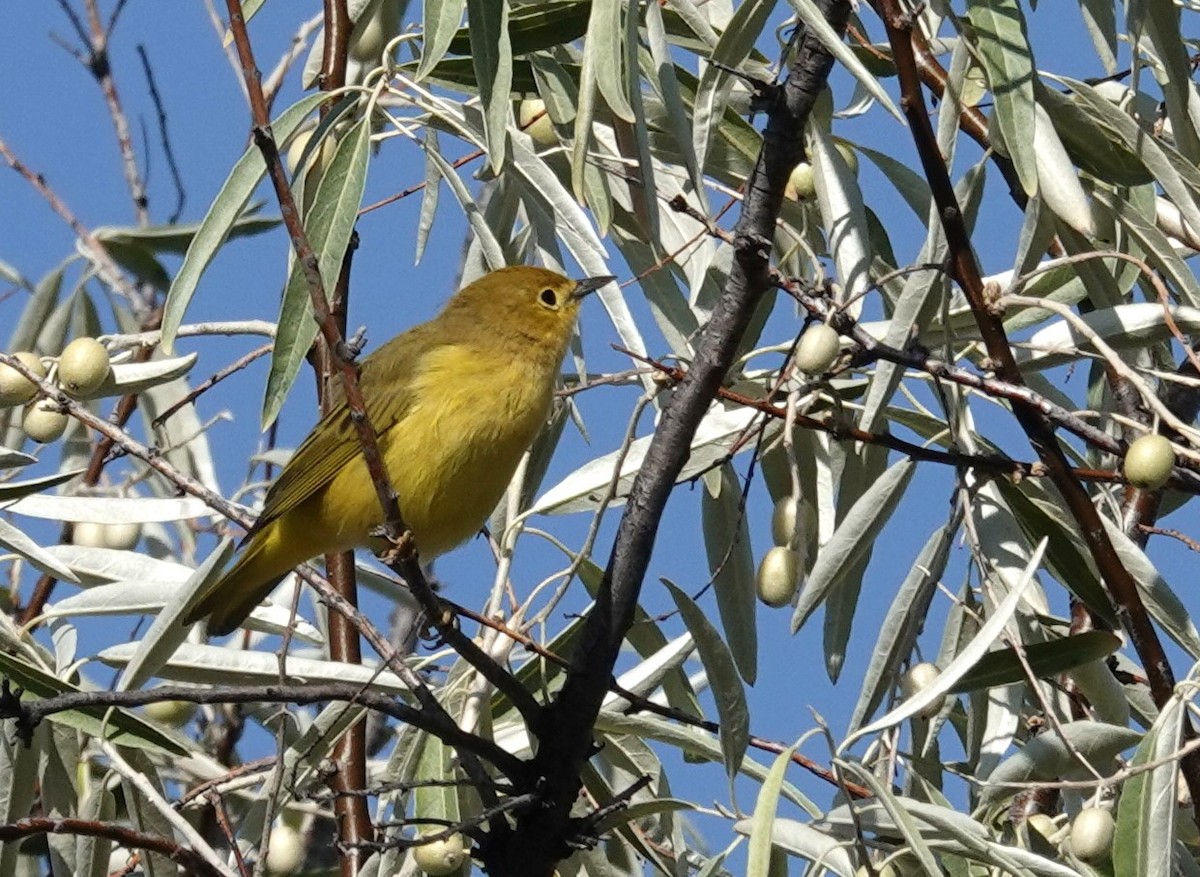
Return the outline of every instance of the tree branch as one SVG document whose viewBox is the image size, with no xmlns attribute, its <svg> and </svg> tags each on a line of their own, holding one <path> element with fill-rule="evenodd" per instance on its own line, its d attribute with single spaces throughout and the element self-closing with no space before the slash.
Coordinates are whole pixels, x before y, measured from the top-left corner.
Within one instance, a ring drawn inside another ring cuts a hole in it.
<svg viewBox="0 0 1200 877">
<path fill-rule="evenodd" d="M 550 877 L 555 862 L 568 854 L 573 827 L 570 811 L 580 788 L 580 772 L 593 750 L 592 727 L 610 683 L 622 641 L 631 624 L 661 517 L 677 476 L 688 456 L 691 439 L 733 360 L 737 345 L 755 308 L 770 285 L 769 256 L 772 236 L 788 176 L 804 155 L 803 132 L 807 119 L 833 64 L 832 56 L 811 33 L 802 34 L 786 83 L 768 90 L 768 119 L 756 167 L 747 182 L 747 193 L 735 231 L 735 257 L 726 287 L 699 341 L 696 360 L 663 413 L 624 511 L 615 544 L 595 603 L 588 615 L 563 690 L 548 711 L 533 772 L 542 789 L 544 806 L 520 813 L 512 837 L 481 847 L 486 868 L 493 877 Z M 851 5 L 843 0 L 826 0 L 821 7 L 837 32 L 844 32 Z"/>
</svg>

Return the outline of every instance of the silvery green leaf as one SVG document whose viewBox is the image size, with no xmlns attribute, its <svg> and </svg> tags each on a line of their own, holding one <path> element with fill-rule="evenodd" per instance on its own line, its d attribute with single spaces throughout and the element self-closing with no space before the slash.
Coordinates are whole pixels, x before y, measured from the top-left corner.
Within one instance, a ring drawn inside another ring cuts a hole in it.
<svg viewBox="0 0 1200 877">
<path fill-rule="evenodd" d="M 1090 778 L 1092 774 L 1080 765 L 1075 753 L 1082 755 L 1090 764 L 1103 773 L 1107 771 L 1116 756 L 1137 744 L 1143 738 L 1141 733 L 1128 728 L 1085 720 L 1061 724 L 1061 734 L 1040 735 L 1028 741 L 1020 751 L 1006 759 L 991 773 L 983 793 L 984 802 L 1012 795 L 1017 790 L 1002 784 L 1058 780 L 1071 777 Z"/>
<path fill-rule="evenodd" d="M 38 493 L 48 488 L 56 486 L 72 479 L 83 473 L 84 469 L 76 469 L 28 480 L 0 483 L 0 502 L 8 502 Z"/>
<path fill-rule="evenodd" d="M 1019 582 L 1014 583 L 1009 592 L 997 605 L 977 634 L 929 685 L 905 700 L 885 716 L 847 737 L 840 748 L 844 750 L 854 740 L 881 731 L 915 715 L 951 690 L 955 683 L 985 654 L 1000 635 L 1014 614 L 1028 584 L 1032 581 L 1041 561 L 1047 542 L 1043 539 L 1034 551 Z"/>
<path fill-rule="evenodd" d="M 9 336 L 5 350 L 15 352 L 33 348 L 44 323 L 57 304 L 61 291 L 65 262 L 54 268 L 37 282 L 32 295 L 26 303 L 17 322 Z"/>
<path fill-rule="evenodd" d="M 37 457 L 31 455 L 18 450 L 5 447 L 0 447 L 0 470 L 6 470 L 26 466 L 37 462 Z"/>
<path fill-rule="evenodd" d="M 64 565 L 27 535 L 6 520 L 0 517 L 0 547 L 16 553 L 25 559 L 39 570 L 63 580 L 75 583 L 79 580 L 70 569 Z"/>
<path fill-rule="evenodd" d="M 1136 18 L 1139 36 L 1149 41 L 1163 70 L 1156 78 L 1164 91 L 1167 114 L 1171 124 L 1171 134 L 1181 154 L 1194 163 L 1200 161 L 1200 137 L 1197 133 L 1197 121 L 1200 117 L 1200 97 L 1191 79 L 1192 73 L 1191 58 L 1180 27 L 1180 12 L 1173 3 L 1156 0 L 1144 0 L 1130 6 L 1129 15 Z"/>
<path fill-rule="evenodd" d="M 489 268 L 493 270 L 502 267 L 506 264 L 503 249 L 485 220 L 479 206 L 451 164 L 435 149 L 426 149 L 426 157 L 436 165 L 442 177 L 447 183 L 467 218 Z"/>
<path fill-rule="evenodd" d="M 0 280 L 12 285 L 21 287 L 32 292 L 34 287 L 14 266 L 4 260 L 0 260 Z"/>
<path fill-rule="evenodd" d="M 176 562 L 152 557 L 144 553 L 105 548 L 70 545 L 54 545 L 46 549 L 48 553 L 71 568 L 82 584 L 101 584 L 123 579 L 156 581 L 171 584 L 177 584 L 187 581 L 194 572 L 192 568 Z"/>
<path fill-rule="evenodd" d="M 441 174 L 438 164 L 427 154 L 431 152 L 440 152 L 440 147 L 436 129 L 432 128 L 426 129 L 424 147 L 426 155 L 421 207 L 417 227 L 414 264 L 418 264 L 422 258 L 436 214 L 440 194 Z"/>
<path fill-rule="evenodd" d="M 530 512 L 538 514 L 564 514 L 597 509 L 613 478 L 621 452 L 617 451 L 585 463 L 548 490 L 532 505 Z M 727 409 L 716 404 L 703 419 L 694 436 L 691 448 L 691 455 L 678 480 L 686 480 L 707 469 L 716 461 L 724 459 L 731 450 L 731 443 L 759 414 L 748 408 Z M 646 437 L 634 441 L 624 456 L 615 497 L 619 501 L 625 497 L 644 461 L 651 439 Z"/>
<path fill-rule="evenodd" d="M 1140 547 L 1123 532 L 1122 528 L 1111 521 L 1106 516 L 1102 516 L 1106 531 L 1120 560 L 1135 580 L 1148 612 L 1170 637 L 1195 660 L 1200 660 L 1200 634 L 1192 620 L 1192 614 L 1161 575 L 1159 567 L 1154 564 Z"/>
<path fill-rule="evenodd" d="M 886 323 L 885 344 L 900 349 L 907 345 L 914 327 L 928 326 L 943 302 L 948 286 L 947 277 L 941 271 L 915 271 L 906 277 L 890 318 Z M 869 433 L 877 430 L 889 404 L 906 371 L 902 365 L 881 359 L 877 361 L 859 417 L 859 427 Z M 945 258 L 947 243 L 941 224 L 932 212 L 926 216 L 928 232 L 916 259 L 917 264 L 941 263 Z"/>
<path fill-rule="evenodd" d="M 137 648 L 124 667 L 114 687 L 120 691 L 137 689 L 158 672 L 159 668 L 188 637 L 192 626 L 182 624 L 181 619 L 195 601 L 195 596 L 220 576 L 223 566 L 234 550 L 233 542 L 226 537 L 187 581 L 183 583 L 158 612 L 142 640 L 132 644 Z"/>
<path fill-rule="evenodd" d="M 1090 203 L 1079 180 L 1078 174 L 1055 130 L 1048 114 L 1040 103 L 1035 102 L 1033 106 L 1034 122 L 1033 145 L 1039 197 L 1053 213 L 1081 234 L 1093 239 L 1097 233 Z"/>
<path fill-rule="evenodd" d="M 870 160 L 892 184 L 897 192 L 921 222 L 926 222 L 931 213 L 932 197 L 928 183 L 924 177 L 912 170 L 909 166 L 882 152 L 860 145 L 856 145 L 857 151 Z"/>
<path fill-rule="evenodd" d="M 718 606 L 723 631 L 738 671 L 747 684 L 753 685 L 757 677 L 758 641 L 756 623 L 757 606 L 754 562 L 751 552 L 749 532 L 739 479 L 731 464 L 725 463 L 719 471 L 706 474 L 701 501 L 702 528 L 710 575 Z"/>
<path fill-rule="evenodd" d="M 157 676 L 175 681 L 214 684 L 274 684 L 280 681 L 280 660 L 274 653 L 236 650 L 214 646 L 182 643 L 156 672 Z M 372 687 L 391 694 L 405 695 L 409 688 L 390 670 L 377 674 L 373 667 L 290 656 L 286 660 L 287 684 L 300 684 L 306 682 L 345 682 Z M 112 667 L 124 667 L 133 659 L 139 643 L 123 643 L 103 650 L 96 656 L 99 660 Z"/>
<path fill-rule="evenodd" d="M 915 462 L 907 457 L 892 466 L 868 487 L 841 520 L 833 534 L 821 547 L 815 562 L 802 590 L 792 618 L 792 632 L 797 631 L 824 600 L 831 590 L 842 582 L 867 550 L 877 534 L 887 523 L 896 505 L 903 496 L 915 470 Z"/>
<path fill-rule="evenodd" d="M 79 736 L 75 730 L 50 722 L 39 724 L 34 733 L 39 753 L 38 787 L 41 812 L 51 817 L 73 817 L 77 815 L 79 804 L 76 779 L 81 759 Z M 76 837 L 51 831 L 46 837 L 51 868 L 54 877 L 77 877 L 81 871 L 77 857 Z"/>
<path fill-rule="evenodd" d="M 484 112 L 486 139 L 489 164 L 494 172 L 499 173 L 504 163 L 507 147 L 507 124 L 510 113 L 510 96 L 513 74 L 512 48 L 508 31 L 509 15 L 509 0 L 467 0 L 472 62 Z"/>
<path fill-rule="evenodd" d="M 776 4 L 776 0 L 743 0 L 737 7 L 702 70 L 693 108 L 693 148 L 698 167 L 704 170 L 715 128 L 719 126 L 724 115 L 731 91 L 736 81 L 726 68 L 740 69 L 751 52 Z"/>
<path fill-rule="evenodd" d="M 1113 864 L 1115 873 L 1132 877 L 1155 877 L 1174 874 L 1175 828 L 1180 767 L 1179 751 L 1184 740 L 1183 723 L 1189 721 L 1185 716 L 1190 698 L 1176 694 L 1163 706 L 1158 717 L 1139 745 L 1130 764 L 1131 775 L 1123 784 L 1116 816 L 1117 823 L 1113 846 Z M 1157 765 L 1148 770 L 1140 769 L 1152 764 Z"/>
<path fill-rule="evenodd" d="M 162 349 L 168 354 L 172 353 L 176 332 L 203 273 L 229 234 L 266 172 L 266 166 L 258 147 L 252 144 L 235 164 L 200 226 L 171 285 L 164 307 L 162 322 Z M 323 92 L 306 96 L 281 113 L 271 126 L 278 143 L 285 142 L 321 102 L 328 98 Z"/>
<path fill-rule="evenodd" d="M 830 252 L 837 268 L 838 278 L 845 291 L 846 298 L 853 300 L 867 292 L 871 284 L 870 271 L 872 254 L 864 201 L 855 176 L 834 145 L 832 138 L 818 125 L 809 125 L 809 132 L 817 198 Z"/>
<path fill-rule="evenodd" d="M 1136 302 L 1079 314 L 1078 319 L 1116 351 L 1143 347 L 1150 343 L 1172 337 L 1163 306 L 1157 302 Z M 1072 324 L 1062 319 L 1057 319 L 1022 343 L 1016 345 L 1015 355 L 1022 368 L 1047 369 L 1073 361 L 1079 357 L 1080 352 L 1095 352 L 1090 341 L 1078 333 Z M 1171 317 L 1183 333 L 1200 332 L 1200 308 L 1172 304 L 1169 309 Z"/>
<path fill-rule="evenodd" d="M 1179 208 L 1187 223 L 1194 228 L 1200 228 L 1200 207 L 1196 200 L 1200 193 L 1200 171 L 1194 163 L 1162 140 L 1148 135 L 1134 118 L 1101 95 L 1094 87 L 1068 77 L 1050 76 L 1073 91 L 1075 103 L 1086 113 L 1089 120 L 1101 126 L 1102 134 L 1127 149 L 1141 161 L 1166 194 Z"/>
<path fill-rule="evenodd" d="M 38 494 L 24 497 L 7 508 L 9 512 L 30 517 L 62 521 L 89 522 L 104 524 L 142 523 L 160 523 L 190 520 L 215 513 L 204 501 L 192 496 L 166 498 L 138 497 L 63 496 Z"/>
<path fill-rule="evenodd" d="M 89 736 L 109 740 L 123 747 L 143 748 L 174 755 L 183 755 L 185 750 L 176 740 L 136 713 L 125 709 L 96 706 L 60 712 L 48 717 L 48 721 L 78 730 Z M 15 685 L 23 688 L 27 699 L 37 698 L 44 699 L 60 694 L 78 692 L 84 690 L 17 656 L 0 651 L 0 672 Z"/>
<path fill-rule="evenodd" d="M 855 54 L 829 24 L 824 15 L 812 0 L 789 0 L 799 17 L 824 46 L 855 78 L 857 84 L 861 86 L 899 121 L 904 122 L 904 116 L 880 83 L 878 78 L 867 69 Z"/>
<path fill-rule="evenodd" d="M 303 219 L 308 243 L 318 260 L 321 282 L 327 296 L 332 294 L 354 227 L 365 187 L 370 155 L 370 120 L 363 118 L 354 123 L 337 142 L 333 152 L 319 179 L 310 210 Z M 282 300 L 262 410 L 261 425 L 264 429 L 275 420 L 307 354 L 318 334 L 318 326 L 313 318 L 311 293 L 300 260 L 293 258 Z"/>
<path fill-rule="evenodd" d="M 767 877 L 770 873 L 774 826 L 782 782 L 795 750 L 794 746 L 784 749 L 774 760 L 767 777 L 760 788 L 752 817 L 749 821 L 749 848 L 746 875 L 750 877 Z"/>
<path fill-rule="evenodd" d="M 138 579 L 115 581 L 109 584 L 94 586 L 48 605 L 42 616 L 47 618 L 92 616 L 157 614 L 184 590 L 184 583 Z M 274 635 L 282 635 L 287 632 L 296 639 L 314 645 L 324 644 L 324 637 L 316 627 L 301 617 L 293 617 L 289 607 L 274 605 L 261 605 L 254 608 L 241 627 Z"/>
<path fill-rule="evenodd" d="M 1036 153 L 1030 132 L 1035 130 L 1033 82 L 1035 78 L 1034 62 L 1027 37 L 1024 17 L 1017 0 L 968 0 L 968 16 L 988 79 L 995 106 L 995 116 L 1003 141 L 1004 151 L 1012 161 L 1026 193 L 1030 196 L 1038 191 Z"/>
<path fill-rule="evenodd" d="M 645 713 L 630 715 L 603 709 L 598 716 L 595 727 L 597 731 L 607 733 L 635 734 L 647 740 L 654 740 L 674 747 L 686 756 L 718 762 L 722 761 L 722 751 L 713 734 L 701 728 L 679 724 L 658 716 Z M 822 811 L 796 787 L 785 782 L 780 792 L 811 816 L 816 816 Z M 740 774 L 762 782 L 767 777 L 768 769 L 747 755 L 741 762 Z"/>
<path fill-rule="evenodd" d="M 616 682 L 621 689 L 644 697 L 650 695 L 662 682 L 666 676 L 679 668 L 692 654 L 695 649 L 694 639 L 690 633 L 685 633 L 672 640 L 660 650 L 621 675 Z M 615 692 L 610 692 L 605 699 L 604 707 L 617 710 L 619 704 L 628 703 L 623 697 Z"/>
<path fill-rule="evenodd" d="M 892 820 L 910 853 L 917 861 L 921 870 L 928 874 L 936 874 L 940 869 L 937 862 L 923 838 L 918 822 L 908 814 L 907 798 L 894 794 L 889 786 L 879 780 L 871 770 L 856 762 L 850 761 L 844 763 L 844 769 L 859 782 L 867 786 L 874 794 L 874 798 Z"/>
<path fill-rule="evenodd" d="M 884 619 L 868 666 L 863 675 L 862 687 L 848 729 L 853 730 L 872 715 L 892 686 L 894 677 L 904 656 L 910 651 L 923 624 L 933 593 L 945 569 L 957 527 L 947 525 L 939 528 L 930 536 L 899 588 Z"/>
<path fill-rule="evenodd" d="M 27 746 L 11 734 L 1 734 L 0 739 L 0 824 L 11 824 L 29 815 L 37 793 L 39 750 L 33 746 Z M 16 843 L 0 844 L 0 873 L 17 874 L 17 859 L 22 845 Z"/>
<path fill-rule="evenodd" d="M 151 387 L 180 378 L 187 374 L 198 359 L 198 353 L 192 353 L 179 357 L 153 359 L 143 362 L 116 362 L 112 364 L 110 375 L 101 386 L 91 393 L 79 396 L 82 399 L 92 399 L 110 396 L 141 393 Z"/>
<path fill-rule="evenodd" d="M 585 65 L 590 65 L 595 73 L 597 87 L 611 111 L 620 118 L 632 122 L 634 118 L 634 113 L 628 99 L 623 60 L 623 35 L 625 31 L 621 18 L 623 14 L 637 16 L 637 6 L 630 6 L 627 10 L 623 0 L 592 0 L 586 37 L 584 41 Z"/>
<path fill-rule="evenodd" d="M 1146 252 L 1146 259 L 1152 266 L 1162 272 L 1184 304 L 1200 308 L 1200 283 L 1188 265 L 1176 250 L 1170 239 L 1157 227 L 1145 219 L 1126 198 L 1120 198 L 1103 187 L 1096 187 L 1093 191 L 1093 197 L 1098 204 L 1109 209 L 1116 221 Z"/>
<path fill-rule="evenodd" d="M 1114 5 L 1106 0 L 1080 0 L 1080 12 L 1096 53 L 1103 64 L 1106 72 L 1111 75 L 1117 71 L 1117 32 Z"/>
<path fill-rule="evenodd" d="M 424 26 L 421 60 L 413 79 L 419 82 L 425 78 L 445 55 L 460 24 L 466 7 L 466 0 L 424 0 L 422 19 Z"/>
<path fill-rule="evenodd" d="M 694 193 L 700 200 L 699 209 L 707 213 L 707 196 L 702 176 L 699 172 L 691 137 L 691 118 L 684 104 L 675 72 L 675 65 L 668 42 L 661 9 L 658 4 L 646 4 L 644 11 L 647 41 L 651 63 L 644 66 L 643 74 L 655 85 L 666 116 L 668 130 L 681 154 L 683 164 L 687 169 Z"/>
<path fill-rule="evenodd" d="M 666 581 L 667 587 L 695 642 L 697 650 L 707 672 L 717 706 L 722 757 L 728 778 L 732 781 L 740 770 L 749 742 L 749 713 L 745 698 L 745 691 L 732 655 L 716 629 L 708 620 L 703 611 L 680 589 Z"/>
<path fill-rule="evenodd" d="M 848 846 L 824 832 L 816 830 L 806 823 L 776 816 L 771 827 L 770 838 L 773 845 L 789 854 L 809 861 L 841 877 L 854 877 L 856 869 L 848 851 Z M 743 819 L 734 823 L 733 830 L 747 836 L 752 830 L 752 820 Z"/>
</svg>

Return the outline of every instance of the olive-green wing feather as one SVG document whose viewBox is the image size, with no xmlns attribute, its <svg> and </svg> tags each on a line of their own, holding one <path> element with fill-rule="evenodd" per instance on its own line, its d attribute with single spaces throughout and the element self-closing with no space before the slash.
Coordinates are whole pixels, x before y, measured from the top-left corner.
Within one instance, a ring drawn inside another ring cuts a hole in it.
<svg viewBox="0 0 1200 877">
<path fill-rule="evenodd" d="M 331 386 L 335 407 L 321 419 L 288 462 L 266 496 L 264 507 L 250 533 L 255 532 L 298 506 L 324 488 L 346 464 L 361 453 L 359 441 L 351 419 L 340 380 L 335 378 Z M 411 390 L 420 359 L 421 344 L 427 334 L 424 324 L 408 331 L 390 341 L 363 361 L 359 377 L 359 385 L 366 400 L 368 414 L 377 435 L 381 436 L 401 420 L 414 401 Z"/>
</svg>

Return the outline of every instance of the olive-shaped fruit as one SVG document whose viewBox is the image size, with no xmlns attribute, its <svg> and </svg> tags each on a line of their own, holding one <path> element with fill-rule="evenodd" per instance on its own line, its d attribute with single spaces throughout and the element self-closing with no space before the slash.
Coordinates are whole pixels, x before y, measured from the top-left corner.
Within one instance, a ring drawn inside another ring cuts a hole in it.
<svg viewBox="0 0 1200 877">
<path fill-rule="evenodd" d="M 108 351 L 99 341 L 90 337 L 83 337 L 72 340 L 63 351 L 59 359 L 58 370 L 58 381 L 69 394 L 77 396 L 86 396 L 99 389 L 110 375 L 111 367 Z"/>
<path fill-rule="evenodd" d="M 793 170 L 785 187 L 785 196 L 793 200 L 809 200 L 816 196 L 814 172 L 813 167 L 808 161 L 801 161 Z"/>
<path fill-rule="evenodd" d="M 186 701 L 167 700 L 146 704 L 144 708 L 145 715 L 155 721 L 174 727 L 181 727 L 188 724 L 197 711 L 197 704 Z"/>
<path fill-rule="evenodd" d="M 518 110 L 518 122 L 520 126 L 534 141 L 538 146 L 546 146 L 557 145 L 558 139 L 551 118 L 546 111 L 546 106 L 543 100 L 535 98 L 521 100 Z"/>
<path fill-rule="evenodd" d="M 797 347 L 794 360 L 796 367 L 808 374 L 824 374 L 832 365 L 836 359 L 840 350 L 840 335 L 826 323 L 814 323 L 805 330 Z"/>
<path fill-rule="evenodd" d="M 1115 821 L 1109 809 L 1092 807 L 1081 810 L 1072 823 L 1070 835 L 1071 848 L 1074 855 L 1082 861 L 1091 864 L 1105 861 L 1110 857 L 1115 830 Z"/>
<path fill-rule="evenodd" d="M 756 589 L 760 600 L 767 605 L 776 608 L 788 605 L 795 595 L 799 585 L 800 567 L 800 558 L 797 552 L 785 546 L 775 546 L 768 550 L 759 565 L 756 577 Z"/>
<path fill-rule="evenodd" d="M 1156 489 L 1162 487 L 1168 481 L 1175 462 L 1175 456 L 1170 443 L 1164 436 L 1157 434 L 1148 434 L 1138 437 L 1130 446 L 1125 457 L 1123 471 L 1126 478 L 1133 486 L 1148 489 Z"/>
<path fill-rule="evenodd" d="M 910 698 L 922 692 L 931 685 L 940 674 L 938 667 L 930 662 L 922 662 L 912 666 L 904 676 L 901 684 L 902 692 L 905 698 Z M 945 702 L 945 694 L 930 703 L 917 714 L 924 718 L 931 718 L 940 712 Z"/>
<path fill-rule="evenodd" d="M 90 522 L 77 522 L 72 529 L 72 543 L 79 546 L 129 550 L 137 544 L 141 534 L 141 526 L 135 523 L 105 524 Z"/>
<path fill-rule="evenodd" d="M 858 176 L 859 166 L 859 161 L 856 151 L 849 144 L 842 141 L 835 141 L 835 146 L 844 162 L 855 176 Z"/>
<path fill-rule="evenodd" d="M 44 444 L 55 441 L 62 436 L 66 429 L 69 419 L 68 415 L 58 409 L 56 404 L 47 400 L 29 404 L 25 409 L 22 421 L 22 429 L 31 440 Z"/>
<path fill-rule="evenodd" d="M 776 546 L 790 547 L 797 532 L 800 500 L 789 496 L 780 499 L 774 506 L 772 517 L 772 535 L 773 541 Z"/>
<path fill-rule="evenodd" d="M 465 847 L 462 835 L 455 833 L 448 838 L 436 840 L 413 847 L 414 861 L 421 870 L 432 877 L 442 877 L 453 873 L 461 867 L 465 857 Z"/>
<path fill-rule="evenodd" d="M 24 404 L 32 400 L 37 395 L 37 387 L 10 365 L 0 364 L 0 407 L 10 407 Z M 11 354 L 27 368 L 43 379 L 46 375 L 46 370 L 38 356 L 32 352 L 22 351 Z"/>
<path fill-rule="evenodd" d="M 1048 840 L 1057 833 L 1058 827 L 1053 818 L 1046 814 L 1040 812 L 1029 815 L 1026 820 L 1028 827 L 1039 834 L 1044 838 Z"/>
<path fill-rule="evenodd" d="M 287 875 L 297 872 L 304 863 L 304 839 L 298 830 L 286 824 L 279 824 L 272 828 L 268 844 L 266 859 L 267 872 L 274 875 Z"/>
</svg>

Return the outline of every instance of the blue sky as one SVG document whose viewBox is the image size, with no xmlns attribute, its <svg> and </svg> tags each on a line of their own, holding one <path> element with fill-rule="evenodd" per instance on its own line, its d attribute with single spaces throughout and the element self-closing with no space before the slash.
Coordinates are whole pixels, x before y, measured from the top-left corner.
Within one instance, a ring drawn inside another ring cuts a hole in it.
<svg viewBox="0 0 1200 877">
<path fill-rule="evenodd" d="M 168 112 L 170 135 L 188 189 L 184 221 L 199 220 L 232 163 L 246 147 L 250 119 L 237 81 L 199 3 L 133 3 L 127 7 L 112 44 L 113 68 L 148 177 L 153 220 L 163 222 L 175 202 L 135 46 L 144 43 Z M 0 101 L 0 137 L 54 188 L 88 227 L 133 223 L 108 113 L 91 76 L 49 37 L 51 33 L 74 39 L 57 3 L 18 3 L 6 11 L 6 27 L 0 31 L 0 78 L 12 85 Z M 882 613 L 929 532 L 946 518 L 952 473 L 925 465 L 887 534 L 876 546 L 841 687 L 830 687 L 823 669 L 819 619 L 798 636 L 788 634 L 789 611 L 759 610 L 761 679 L 750 694 L 754 733 L 788 742 L 813 725 L 810 704 L 838 731 L 848 718 Z M 361 245 L 355 256 L 350 324 L 367 326 L 369 348 L 431 315 L 453 288 L 466 227 L 450 197 L 443 197 L 428 251 L 420 265 L 412 265 L 419 196 L 366 215 L 358 225 Z M 206 275 L 187 319 L 273 319 L 285 269 L 287 238 L 279 232 L 231 244 Z M 72 251 L 73 235 L 24 180 L 10 172 L 0 174 L 0 257 L 34 281 Z M 257 413 L 267 368 L 262 360 L 204 398 L 199 407 L 204 420 L 227 410 L 233 417 L 211 432 L 225 493 L 238 487 L 259 441 Z M 661 613 L 671 604 L 656 578 L 664 575 L 693 593 L 708 577 L 699 540 L 699 487 L 681 486 L 672 500 L 645 591 L 648 610 Z M 585 393 L 580 400 L 591 445 L 569 427 L 546 481 L 549 485 L 585 460 L 617 447 L 637 391 L 614 387 Z M 1030 19 L 1035 51 L 1045 54 L 1046 66 L 1084 76 L 1102 74 L 1076 18 L 1044 4 Z M 976 241 L 986 273 L 1008 269 L 1020 217 L 995 175 Z M 438 563 L 437 571 L 455 599 L 475 603 L 490 585 L 493 567 L 485 544 L 475 540 Z M 424 176 L 417 148 L 399 138 L 389 141 L 371 165 L 367 202 L 412 185 Z M 914 255 L 926 232 L 898 202 L 881 194 L 887 186 L 865 160 L 860 183 L 886 223 L 899 259 Z M 908 132 L 877 109 L 864 118 L 836 122 L 834 133 L 913 163 Z M 268 2 L 251 29 L 261 67 L 268 68 L 286 47 L 295 24 L 296 5 Z M 628 367 L 608 346 L 617 338 L 597 302 L 591 302 L 582 319 L 583 346 L 593 371 Z M 724 799 L 720 766 L 700 768 L 676 763 L 672 774 L 678 793 L 705 802 Z M 306 433 L 315 416 L 310 381 L 302 377 L 281 418 L 280 445 L 294 445 Z M 204 339 L 179 345 L 201 353 L 195 382 L 258 344 L 257 340 Z M 514 574 L 527 588 L 559 565 L 557 556 L 528 544 Z M 751 492 L 751 531 L 756 557 L 769 546 L 769 507 L 760 484 Z M 579 516 L 536 522 L 573 546 L 581 543 L 588 518 Z M 625 293 L 655 353 L 667 352 L 634 285 Z M 84 649 L 121 640 L 133 623 L 121 618 L 115 626 L 86 632 Z M 1151 556 L 1164 558 L 1169 579 L 1188 562 L 1175 544 L 1159 539 Z M 784 341 L 798 324 L 786 305 L 779 305 L 768 334 Z M 0 301 L 0 327 L 7 327 L 20 312 L 21 294 Z M 936 600 L 925 648 L 935 651 L 945 599 Z M 1028 460 L 1033 454 L 1019 434 L 996 436 L 1015 455 Z M 606 557 L 617 515 L 610 513 L 598 544 L 597 561 Z M 833 80 L 839 107 L 850 98 L 851 83 L 839 72 Z M 796 774 L 792 778 L 824 804 L 829 790 Z M 957 172 L 978 159 L 979 151 L 964 138 Z M 300 96 L 294 74 L 277 109 Z M 374 600 L 369 609 L 382 625 L 387 609 Z M 630 272 L 615 258 L 611 269 L 623 282 Z M 966 551 L 957 548 L 953 569 L 963 570 Z M 819 742 L 805 751 L 819 760 L 825 755 Z M 749 808 L 754 791 L 745 790 L 739 802 Z"/>
</svg>

